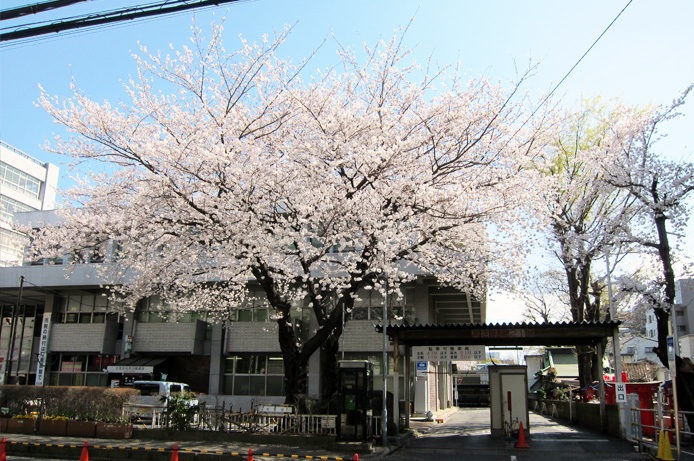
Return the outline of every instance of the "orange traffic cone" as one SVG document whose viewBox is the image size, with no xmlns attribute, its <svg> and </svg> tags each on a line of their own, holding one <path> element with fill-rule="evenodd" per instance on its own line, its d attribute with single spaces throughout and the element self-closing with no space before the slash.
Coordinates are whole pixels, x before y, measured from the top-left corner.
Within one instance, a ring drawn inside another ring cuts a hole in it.
<svg viewBox="0 0 694 461">
<path fill-rule="evenodd" d="M 527 445 L 523 426 L 523 422 L 521 420 L 519 427 L 518 439 L 514 446 L 516 448 L 531 448 Z"/>
<path fill-rule="evenodd" d="M 80 461 L 87 461 L 89 460 L 88 449 L 88 443 L 86 440 L 84 443 L 84 446 L 81 453 Z"/>
<path fill-rule="evenodd" d="M 178 461 L 178 448 L 177 444 L 174 444 L 173 447 L 171 459 L 171 461 Z"/>
<path fill-rule="evenodd" d="M 3 437 L 1 442 L 0 443 L 0 461 L 6 461 L 6 439 L 7 438 Z"/>
<path fill-rule="evenodd" d="M 353 460 L 354 461 L 359 461 L 359 457 L 358 453 L 355 453 Z"/>
<path fill-rule="evenodd" d="M 248 461 L 254 461 L 253 452 L 252 448 L 251 450 L 250 448 L 248 453 L 247 460 Z"/>
</svg>

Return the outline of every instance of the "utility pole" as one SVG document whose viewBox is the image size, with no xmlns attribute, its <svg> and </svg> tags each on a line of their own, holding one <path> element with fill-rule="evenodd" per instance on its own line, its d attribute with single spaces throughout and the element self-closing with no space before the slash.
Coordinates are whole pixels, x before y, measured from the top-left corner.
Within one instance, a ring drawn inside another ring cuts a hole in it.
<svg viewBox="0 0 694 461">
<path fill-rule="evenodd" d="M 19 291 L 16 305 L 12 309 L 11 314 L 10 337 L 5 361 L 6 365 L 4 380 L 4 384 L 9 384 L 9 378 L 11 378 L 13 353 L 16 332 L 17 314 L 21 303 L 24 281 L 24 276 L 20 276 Z M 19 351 L 20 355 L 21 351 Z"/>
<path fill-rule="evenodd" d="M 384 272 L 384 279 L 385 293 L 383 315 L 383 363 L 382 367 L 383 383 L 382 408 L 382 417 L 381 421 L 382 435 L 382 443 L 384 447 L 388 445 L 387 422 L 388 418 L 387 409 L 387 389 L 388 367 L 387 347 L 388 343 L 387 338 L 388 306 L 388 284 L 387 277 Z"/>
</svg>

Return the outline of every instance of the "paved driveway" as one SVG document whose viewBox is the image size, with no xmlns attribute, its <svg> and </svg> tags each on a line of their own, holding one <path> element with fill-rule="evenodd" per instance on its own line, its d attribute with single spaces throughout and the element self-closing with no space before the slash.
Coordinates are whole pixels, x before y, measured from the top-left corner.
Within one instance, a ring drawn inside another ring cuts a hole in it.
<svg viewBox="0 0 694 461">
<path fill-rule="evenodd" d="M 490 417 L 488 408 L 474 409 L 456 409 L 448 414 L 443 424 L 415 422 L 413 425 L 422 433 L 417 437 L 410 439 L 406 445 L 390 453 L 385 459 L 394 461 L 405 460 L 428 460 L 443 461 L 464 459 L 497 461 L 530 460 L 562 461 L 564 460 L 613 461 L 650 460 L 651 456 L 636 452 L 630 443 L 596 432 L 589 431 L 575 426 L 565 426 L 540 415 L 530 413 L 530 432 L 525 434 L 529 449 L 514 448 L 515 439 L 492 439 L 490 435 Z"/>
</svg>

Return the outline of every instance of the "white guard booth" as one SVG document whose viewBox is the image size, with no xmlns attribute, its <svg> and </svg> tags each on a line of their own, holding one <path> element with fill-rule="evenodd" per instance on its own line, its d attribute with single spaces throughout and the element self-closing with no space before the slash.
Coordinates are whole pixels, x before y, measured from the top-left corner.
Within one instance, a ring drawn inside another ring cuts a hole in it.
<svg viewBox="0 0 694 461">
<path fill-rule="evenodd" d="M 529 432 L 527 381 L 527 366 L 489 366 L 491 428 L 491 436 L 499 438 L 506 437 L 512 432 L 517 431 L 522 421 L 525 433 Z"/>
</svg>

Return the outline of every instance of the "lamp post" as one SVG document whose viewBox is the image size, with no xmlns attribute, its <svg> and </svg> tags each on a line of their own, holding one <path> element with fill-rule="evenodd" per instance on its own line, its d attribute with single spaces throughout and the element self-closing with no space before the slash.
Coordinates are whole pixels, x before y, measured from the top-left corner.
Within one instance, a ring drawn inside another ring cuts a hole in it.
<svg viewBox="0 0 694 461">
<path fill-rule="evenodd" d="M 616 329 L 613 335 L 613 350 L 614 362 L 615 382 L 622 382 L 622 370 L 620 352 L 619 330 Z M 612 321 L 616 321 L 616 308 L 613 302 L 613 297 L 611 281 L 611 269 L 609 261 L 609 252 L 605 256 L 606 260 L 608 293 L 608 301 L 610 310 L 610 314 Z"/>
<path fill-rule="evenodd" d="M 9 384 L 9 379 L 11 378 L 12 368 L 12 361 L 14 354 L 14 347 L 16 331 L 17 316 L 21 302 L 23 292 L 24 280 L 24 276 L 20 276 L 19 281 L 19 291 L 16 305 L 12 307 L 11 315 L 10 334 L 7 353 L 5 359 L 6 367 L 5 369 L 4 384 Z M 21 357 L 21 349 L 19 353 Z"/>
<path fill-rule="evenodd" d="M 384 272 L 384 284 L 385 292 L 383 314 L 383 363 L 382 367 L 383 383 L 382 408 L 382 414 L 381 425 L 383 446 L 388 446 L 387 421 L 388 417 L 387 410 L 387 388 L 388 368 L 387 345 L 388 344 L 387 337 L 388 307 L 388 284 L 387 277 Z"/>
</svg>

